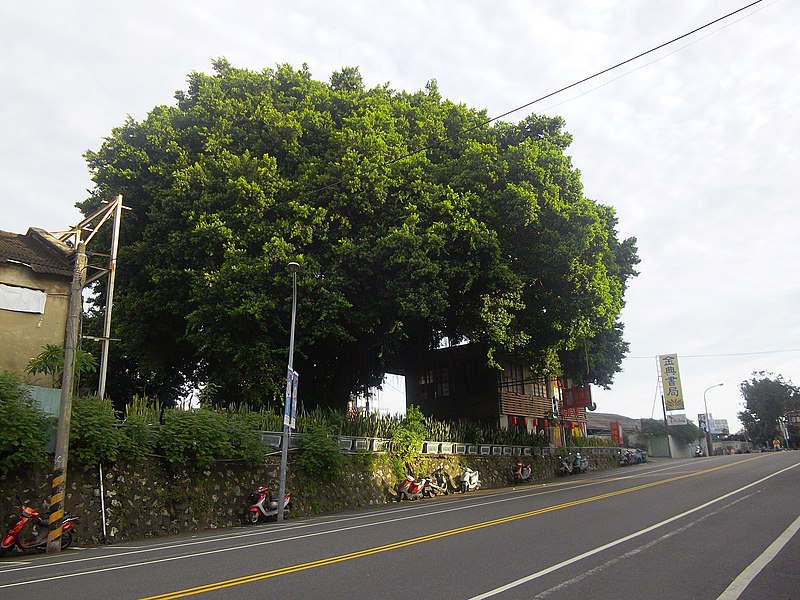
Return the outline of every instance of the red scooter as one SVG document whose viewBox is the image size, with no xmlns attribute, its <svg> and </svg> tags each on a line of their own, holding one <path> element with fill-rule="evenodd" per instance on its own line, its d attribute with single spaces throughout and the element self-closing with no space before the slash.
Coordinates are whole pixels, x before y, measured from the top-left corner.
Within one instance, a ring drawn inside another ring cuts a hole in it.
<svg viewBox="0 0 800 600">
<path fill-rule="evenodd" d="M 405 480 L 397 486 L 397 501 L 408 500 L 416 500 L 427 495 L 427 488 L 429 484 L 429 480 L 425 478 L 416 481 L 413 476 L 407 474 Z"/>
<path fill-rule="evenodd" d="M 47 537 L 49 529 L 48 519 L 44 518 L 33 508 L 26 505 L 18 497 L 19 507 L 19 518 L 5 533 L 0 541 L 0 557 L 16 549 L 22 553 L 33 552 L 44 552 L 47 547 Z M 61 549 L 65 549 L 71 545 L 74 536 L 73 531 L 78 518 L 65 514 L 62 524 Z"/>
<path fill-rule="evenodd" d="M 278 499 L 266 486 L 260 486 L 257 490 L 248 496 L 248 501 L 249 507 L 245 515 L 246 522 L 250 524 L 256 524 L 261 520 L 277 518 L 278 508 Z M 287 491 L 284 496 L 284 512 L 286 513 L 290 507 L 291 494 Z"/>
</svg>

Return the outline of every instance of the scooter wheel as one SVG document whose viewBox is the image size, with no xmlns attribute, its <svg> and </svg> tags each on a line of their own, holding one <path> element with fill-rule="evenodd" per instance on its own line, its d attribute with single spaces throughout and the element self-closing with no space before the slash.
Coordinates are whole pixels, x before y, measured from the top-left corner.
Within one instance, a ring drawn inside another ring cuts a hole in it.
<svg viewBox="0 0 800 600">
<path fill-rule="evenodd" d="M 253 525 L 257 524 L 259 519 L 258 513 L 254 511 L 248 511 L 245 515 L 245 519 L 246 523 Z"/>
<path fill-rule="evenodd" d="M 69 547 L 73 540 L 73 535 L 72 531 L 62 532 L 61 541 L 61 549 L 63 550 Z"/>
</svg>

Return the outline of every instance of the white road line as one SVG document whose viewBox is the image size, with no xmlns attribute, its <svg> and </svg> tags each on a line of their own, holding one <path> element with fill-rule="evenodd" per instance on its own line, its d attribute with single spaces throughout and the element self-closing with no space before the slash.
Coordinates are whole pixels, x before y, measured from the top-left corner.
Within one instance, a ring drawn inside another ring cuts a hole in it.
<svg viewBox="0 0 800 600">
<path fill-rule="evenodd" d="M 602 572 L 659 544 L 689 530 L 696 525 L 726 510 L 732 506 L 758 493 L 754 492 L 722 506 L 715 510 L 705 514 L 677 529 L 672 530 L 619 556 L 615 557 L 596 567 L 578 575 L 536 595 L 532 600 L 541 600 L 557 593 L 562 593 L 570 586 Z"/>
<path fill-rule="evenodd" d="M 473 597 L 468 600 L 482 600 L 496 596 L 504 592 L 544 576 L 565 567 L 605 551 L 613 547 L 636 538 L 671 523 L 760 484 L 774 477 L 799 466 L 795 464 L 767 476 L 743 487 L 718 497 L 701 505 L 643 529 L 578 555 L 532 574 Z"/>
<path fill-rule="evenodd" d="M 743 571 L 739 574 L 729 586 L 716 600 L 737 600 L 749 584 L 780 551 L 788 542 L 800 529 L 800 515 L 764 552 Z"/>
</svg>

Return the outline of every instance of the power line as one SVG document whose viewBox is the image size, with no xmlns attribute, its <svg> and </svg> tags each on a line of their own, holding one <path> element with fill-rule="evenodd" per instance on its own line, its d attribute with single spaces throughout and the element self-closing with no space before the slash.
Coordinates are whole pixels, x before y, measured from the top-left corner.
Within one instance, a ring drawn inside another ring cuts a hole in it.
<svg viewBox="0 0 800 600">
<path fill-rule="evenodd" d="M 360 175 L 370 174 L 376 170 L 396 163 L 426 151 L 441 147 L 445 141 L 453 141 L 462 136 L 477 130 L 493 122 L 575 87 L 621 67 L 679 41 L 765 1 L 763 0 L 756 0 L 751 3 L 668 41 L 579 80 L 505 112 L 456 133 L 442 141 L 427 145 L 398 157 L 383 162 L 369 169 L 355 173 L 349 176 L 321 187 L 310 190 L 307 194 L 311 194 L 326 190 L 346 182 Z"/>
<path fill-rule="evenodd" d="M 584 96 L 613 83 L 627 76 L 675 54 L 725 29 L 778 2 L 778 0 L 773 0 L 771 3 L 737 19 L 730 23 L 726 24 L 718 29 L 707 33 L 707 34 L 696 39 L 692 40 L 668 53 L 658 57 L 646 63 L 636 67 L 609 80 L 599 85 L 564 100 L 551 105 L 542 110 L 546 111 L 562 105 Z"/>
</svg>

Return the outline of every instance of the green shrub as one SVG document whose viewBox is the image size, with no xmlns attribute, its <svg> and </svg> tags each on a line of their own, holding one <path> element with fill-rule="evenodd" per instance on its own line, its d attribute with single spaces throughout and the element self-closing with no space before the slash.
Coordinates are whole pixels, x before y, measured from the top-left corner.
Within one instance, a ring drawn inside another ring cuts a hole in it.
<svg viewBox="0 0 800 600">
<path fill-rule="evenodd" d="M 37 407 L 25 388 L 21 386 L 19 378 L 10 372 L 4 371 L 0 375 L 0 475 L 18 467 L 33 465 L 45 465 L 47 461 L 46 451 L 53 420 Z"/>
<path fill-rule="evenodd" d="M 240 460 L 250 463 L 262 461 L 266 450 L 257 432 L 248 426 L 244 419 L 207 409 L 185 411 L 172 409 L 164 412 L 164 423 L 160 426 L 156 437 L 157 447 L 168 463 L 174 463 L 206 469 L 212 466 L 215 460 L 225 459 Z"/>
<path fill-rule="evenodd" d="M 163 424 L 159 427 L 157 437 L 157 447 L 167 462 L 188 465 L 193 464 L 201 468 L 208 468 L 213 464 L 215 457 L 224 455 L 226 443 L 226 431 L 224 415 L 209 410 L 202 409 L 188 412 L 173 410 L 165 411 Z"/>
<path fill-rule="evenodd" d="M 394 430 L 392 437 L 392 448 L 399 458 L 405 462 L 409 462 L 419 455 L 419 447 L 425 439 L 427 432 L 425 418 L 419 408 L 411 404 L 407 409 L 406 416 L 401 425 Z"/>
<path fill-rule="evenodd" d="M 101 399 L 96 396 L 73 397 L 72 402 L 70 429 L 69 457 L 85 465 L 92 465 L 116 460 L 123 441 L 123 436 L 118 427 L 119 423 L 116 417 L 110 399 Z"/>
<path fill-rule="evenodd" d="M 250 465 L 263 465 L 264 460 L 267 450 L 265 443 L 261 440 L 260 434 L 248 421 L 234 414 L 229 416 L 226 420 L 226 428 L 228 445 L 224 454 L 217 458 L 238 460 Z"/>
<path fill-rule="evenodd" d="M 133 461 L 140 459 L 153 452 L 155 441 L 156 430 L 147 417 L 139 414 L 129 414 L 120 430 L 121 436 L 119 452 L 121 458 Z"/>
<path fill-rule="evenodd" d="M 339 473 L 344 460 L 336 438 L 331 436 L 331 431 L 329 427 L 321 424 L 315 424 L 305 431 L 299 443 L 300 452 L 292 461 L 299 474 L 320 479 L 326 481 L 332 481 Z"/>
</svg>

